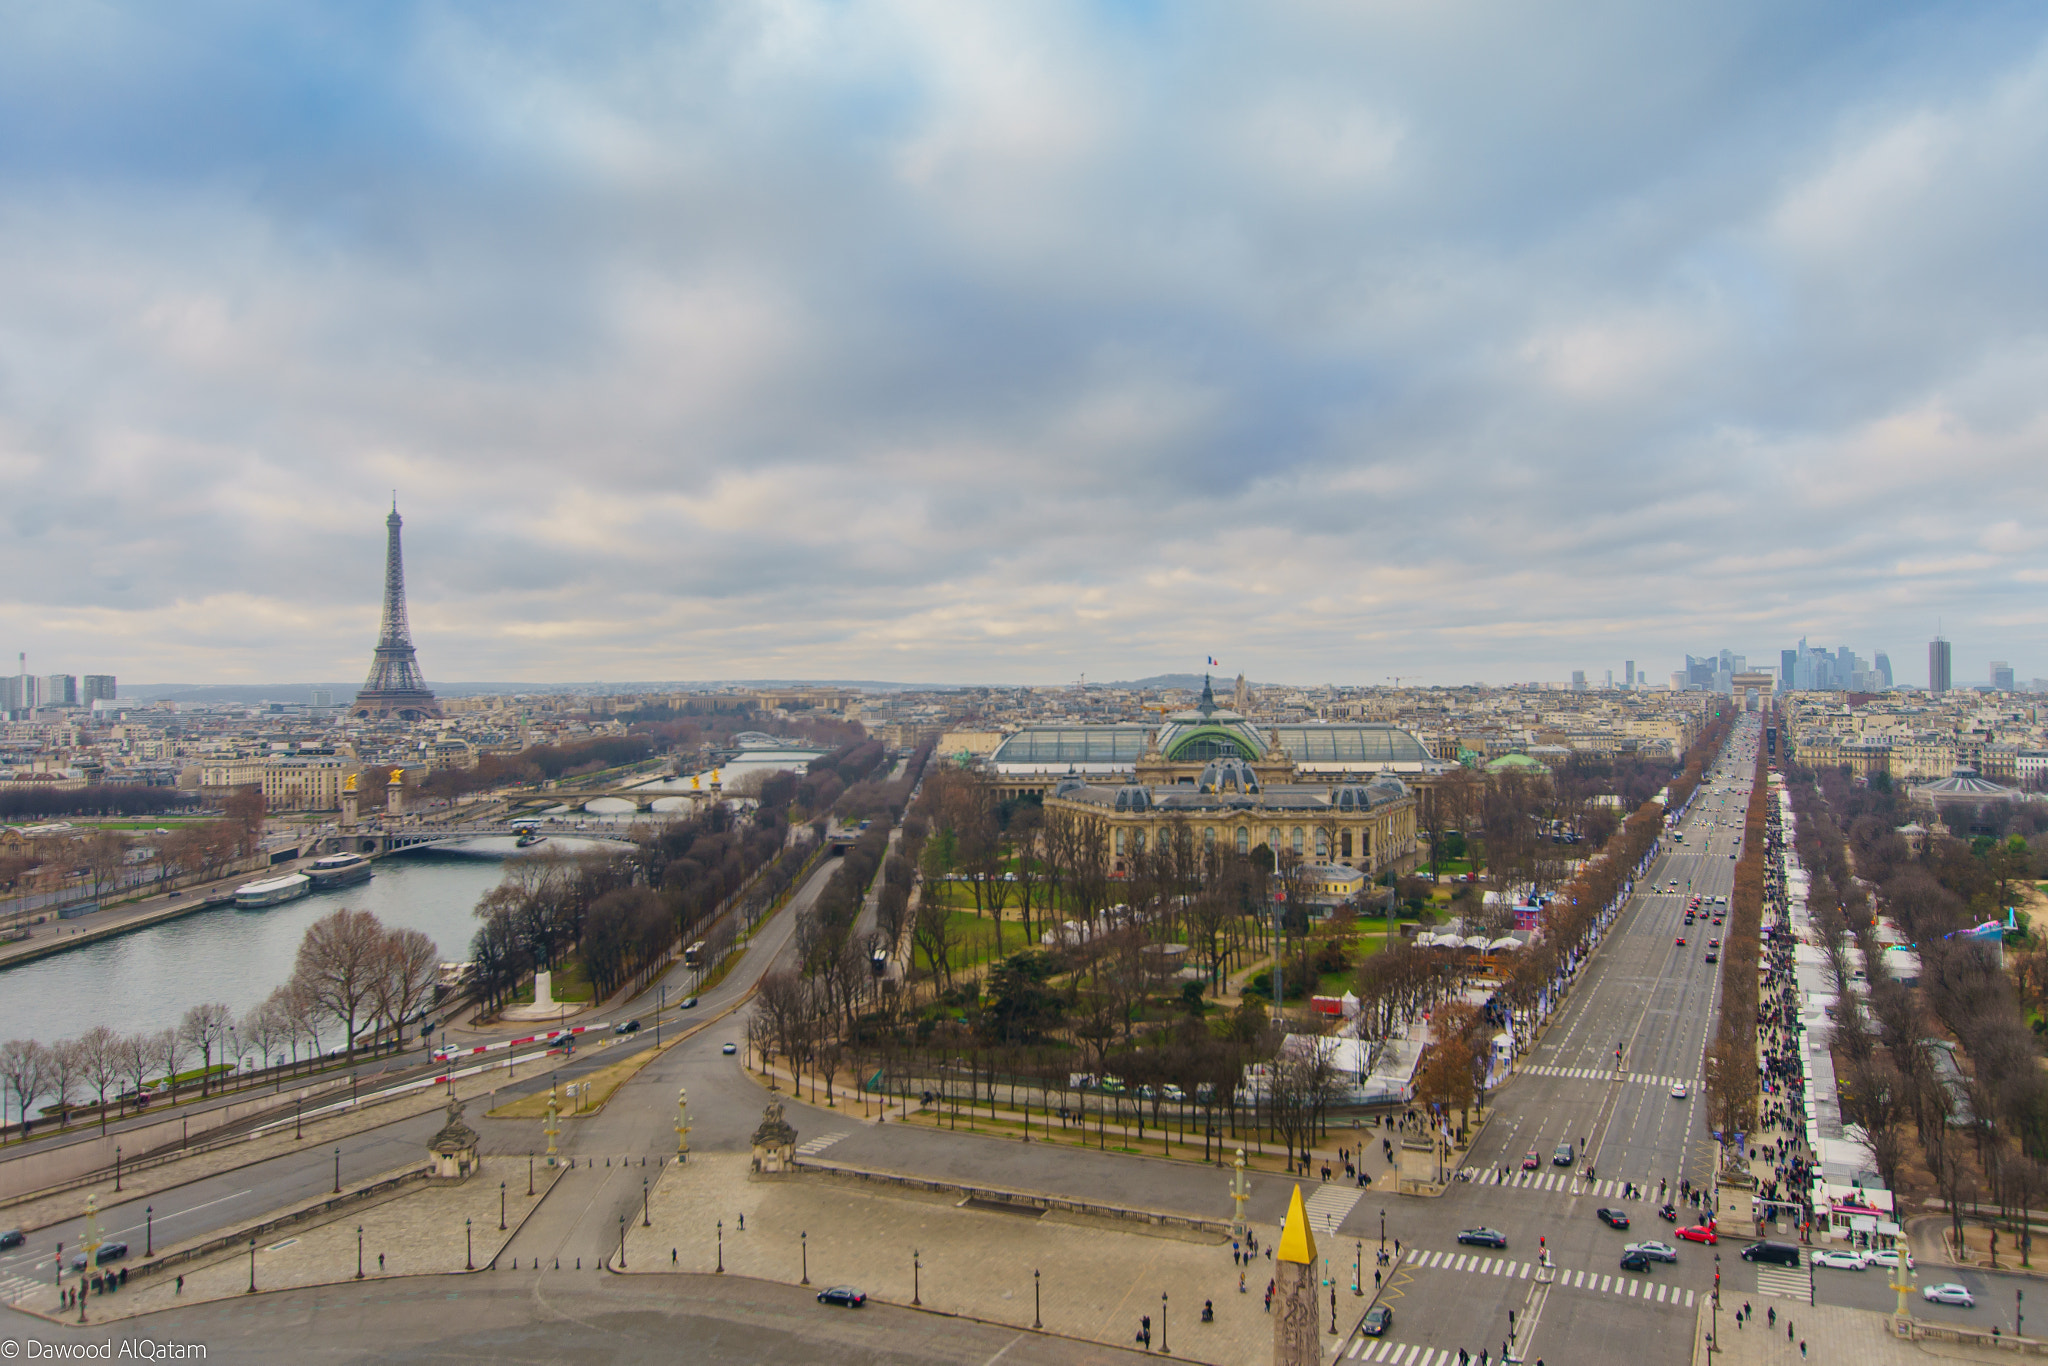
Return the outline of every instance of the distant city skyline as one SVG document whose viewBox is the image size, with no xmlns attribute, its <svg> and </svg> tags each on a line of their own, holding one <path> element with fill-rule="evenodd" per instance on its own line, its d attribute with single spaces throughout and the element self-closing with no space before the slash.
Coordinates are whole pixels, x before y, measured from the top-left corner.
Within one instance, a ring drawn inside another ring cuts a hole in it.
<svg viewBox="0 0 2048 1366">
<path fill-rule="evenodd" d="M 2028 7 L 1602 8 L 813 5 L 701 10 L 631 5 L 580 16 L 571 43 L 547 7 L 389 12 L 358 7 L 52 9 L 11 32 L 0 89 L 0 466 L 6 492 L 0 644 L 41 671 L 195 680 L 358 679 L 379 621 L 380 524 L 396 487 L 407 516 L 411 624 L 427 679 L 843 677 L 1048 683 L 1184 669 L 1209 656 L 1273 681 L 1604 681 L 1608 669 L 1663 681 L 1705 642 L 1743 640 L 1761 662 L 1800 637 L 1886 651 L 1911 682 L 1933 622 L 1952 643 L 1957 683 L 2048 672 L 2048 531 L 2027 513 L 2047 500 L 2048 350 L 2039 345 L 2048 234 L 2048 11 Z"/>
</svg>

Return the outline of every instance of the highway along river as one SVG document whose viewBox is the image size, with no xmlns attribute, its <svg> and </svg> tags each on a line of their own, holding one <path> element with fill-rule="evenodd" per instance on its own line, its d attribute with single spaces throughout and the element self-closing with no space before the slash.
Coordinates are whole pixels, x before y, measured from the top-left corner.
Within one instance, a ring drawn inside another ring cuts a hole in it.
<svg viewBox="0 0 2048 1366">
<path fill-rule="evenodd" d="M 465 960 L 477 923 L 472 911 L 480 898 L 501 880 L 504 858 L 514 851 L 511 838 L 486 838 L 461 847 L 467 852 L 421 851 L 380 858 L 370 882 L 313 894 L 264 910 L 245 911 L 229 906 L 205 911 L 0 971 L 0 1038 L 55 1040 L 78 1035 L 101 1022 L 124 1033 L 173 1027 L 192 1004 L 223 1001 L 239 1016 L 289 978 L 304 931 L 312 922 L 342 906 L 374 912 L 387 925 L 420 929 L 436 942 L 441 960 Z M 548 843 L 569 852 L 595 844 L 563 837 Z"/>
</svg>

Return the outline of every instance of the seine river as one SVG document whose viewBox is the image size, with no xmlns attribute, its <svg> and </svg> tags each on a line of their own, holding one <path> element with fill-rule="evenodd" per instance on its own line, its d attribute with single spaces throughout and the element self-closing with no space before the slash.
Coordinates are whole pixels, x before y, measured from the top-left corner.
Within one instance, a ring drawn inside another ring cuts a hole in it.
<svg viewBox="0 0 2048 1366">
<path fill-rule="evenodd" d="M 104 1023 L 120 1031 L 155 1030 L 175 1025 L 187 1008 L 198 1002 L 224 1002 L 240 1015 L 289 978 L 306 927 L 341 905 L 373 912 L 388 925 L 420 929 L 436 942 L 443 960 L 465 959 L 477 924 L 472 912 L 479 899 L 500 881 L 511 839 L 477 840 L 466 852 L 424 851 L 380 858 L 370 882 L 323 892 L 257 912 L 220 907 L 0 971 L 0 1038 L 61 1039 Z M 549 845 L 567 850 L 588 846 L 576 839 L 556 837 Z"/>
</svg>

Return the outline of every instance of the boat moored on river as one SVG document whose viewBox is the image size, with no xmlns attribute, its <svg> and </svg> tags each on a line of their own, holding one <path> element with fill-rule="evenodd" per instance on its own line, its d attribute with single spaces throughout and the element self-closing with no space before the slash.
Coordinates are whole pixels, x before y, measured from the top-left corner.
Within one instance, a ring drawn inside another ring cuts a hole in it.
<svg viewBox="0 0 2048 1366">
<path fill-rule="evenodd" d="M 358 884 L 369 880 L 373 874 L 372 860 L 358 853 L 346 852 L 316 859 L 307 867 L 307 874 L 314 888 L 324 889 Z"/>
<path fill-rule="evenodd" d="M 235 904 L 238 908 L 255 909 L 278 905 L 307 895 L 313 889 L 313 880 L 304 874 L 294 873 L 280 877 L 256 881 L 237 887 L 235 893 Z"/>
</svg>

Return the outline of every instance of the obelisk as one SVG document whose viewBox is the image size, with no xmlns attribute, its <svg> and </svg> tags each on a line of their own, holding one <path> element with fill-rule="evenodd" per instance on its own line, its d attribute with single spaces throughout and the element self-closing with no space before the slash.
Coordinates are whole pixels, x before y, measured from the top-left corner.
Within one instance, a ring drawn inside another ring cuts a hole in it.
<svg viewBox="0 0 2048 1366">
<path fill-rule="evenodd" d="M 1316 1295 L 1317 1249 L 1304 1207 L 1299 1183 L 1294 1188 L 1276 1252 L 1273 1366 L 1320 1366 L 1322 1349 Z"/>
</svg>

